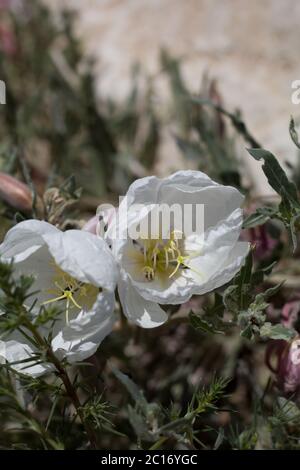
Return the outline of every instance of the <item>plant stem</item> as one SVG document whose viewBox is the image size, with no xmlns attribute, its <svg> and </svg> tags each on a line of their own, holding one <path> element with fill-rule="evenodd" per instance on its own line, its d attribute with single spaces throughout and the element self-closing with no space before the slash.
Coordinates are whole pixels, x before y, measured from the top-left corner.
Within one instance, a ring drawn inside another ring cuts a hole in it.
<svg viewBox="0 0 300 470">
<path fill-rule="evenodd" d="M 27 316 L 27 312 L 23 312 L 23 320 L 26 327 L 32 334 L 37 342 L 41 347 L 42 349 L 46 350 L 47 359 L 53 364 L 57 372 L 63 383 L 68 396 L 73 404 L 82 424 L 84 427 L 92 448 L 97 450 L 97 436 L 93 428 L 89 426 L 84 417 L 81 404 L 77 393 L 72 383 L 66 370 L 62 365 L 59 360 L 55 355 L 50 345 L 43 338 L 35 327 L 30 321 Z"/>
<path fill-rule="evenodd" d="M 160 448 L 162 445 L 163 444 L 169 439 L 169 436 L 163 436 L 148 449 L 150 450 L 156 450 L 160 449 Z"/>
</svg>

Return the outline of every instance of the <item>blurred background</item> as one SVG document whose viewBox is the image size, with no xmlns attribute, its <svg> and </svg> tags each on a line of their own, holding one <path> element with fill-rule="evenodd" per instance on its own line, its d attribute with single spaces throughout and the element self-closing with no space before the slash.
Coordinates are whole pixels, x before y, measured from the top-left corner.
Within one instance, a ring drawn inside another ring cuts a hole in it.
<svg viewBox="0 0 300 470">
<path fill-rule="evenodd" d="M 28 157 L 42 180 L 49 171 L 55 172 L 53 159 L 68 173 L 68 156 L 64 154 L 62 137 L 69 136 L 69 151 L 77 163 L 75 152 L 85 150 L 94 170 L 100 167 L 98 152 L 101 145 L 102 161 L 111 156 L 115 168 L 105 172 L 101 167 L 103 181 L 114 173 L 110 189 L 124 192 L 128 185 L 125 174 L 132 171 L 139 177 L 152 172 L 163 176 L 177 169 L 199 168 L 199 158 L 187 158 L 176 137 L 193 140 L 193 116 L 183 95 L 190 94 L 216 100 L 228 110 L 241 113 L 251 133 L 263 147 L 272 151 L 282 163 L 297 165 L 297 155 L 287 131 L 291 113 L 297 118 L 298 106 L 291 103 L 292 82 L 298 78 L 298 63 L 297 59 L 299 4 L 292 0 L 255 0 L 250 3 L 245 0 L 229 0 L 222 2 L 211 0 L 88 0 L 84 2 L 73 0 L 43 2 L 16 0 L 0 0 L 1 28 L 0 32 L 1 60 L 0 71 L 8 86 L 8 123 L 18 129 L 34 149 Z M 237 140 L 236 159 L 241 160 L 245 169 L 242 176 L 248 179 L 245 183 L 258 197 L 272 194 L 260 169 L 260 164 L 246 154 L 244 142 Z M 30 138 L 38 124 L 32 122 L 32 117 L 37 120 L 37 109 L 43 116 L 43 129 Z M 89 180 L 89 191 L 99 197 L 101 184 Z M 92 176 L 87 170 L 80 178 L 83 187 Z M 99 125 L 99 118 L 103 125 L 102 131 L 92 132 L 91 127 Z M 84 128 L 93 136 L 84 137 Z M 99 137 L 101 132 L 107 137 L 105 142 Z M 18 108 L 13 119 L 13 108 Z M 46 119 L 49 130 L 45 132 Z M 37 151 L 38 160 L 33 155 Z"/>
<path fill-rule="evenodd" d="M 96 59 L 96 70 L 97 92 L 100 96 L 108 96 L 122 100 L 130 88 L 132 65 L 138 63 L 155 81 L 155 105 L 159 108 L 165 108 L 168 89 L 159 58 L 161 48 L 165 48 L 181 62 L 182 74 L 192 92 L 198 92 L 203 74 L 207 73 L 218 81 L 218 86 L 227 106 L 232 110 L 240 108 L 251 130 L 264 147 L 275 153 L 282 160 L 295 161 L 295 150 L 289 138 L 287 131 L 290 114 L 299 115 L 299 108 L 291 103 L 291 82 L 299 78 L 299 66 L 297 50 L 299 41 L 300 4 L 294 0 L 224 0 L 114 0 L 71 0 L 53 1 L 46 4 L 55 4 L 55 8 L 70 7 L 77 11 L 76 35 L 83 40 L 85 51 Z M 165 174 L 175 167 L 181 168 L 186 166 L 171 138 L 161 152 L 158 170 Z M 264 177 L 253 160 L 244 155 L 252 175 L 257 192 L 265 194 L 270 190 L 266 187 Z"/>
</svg>

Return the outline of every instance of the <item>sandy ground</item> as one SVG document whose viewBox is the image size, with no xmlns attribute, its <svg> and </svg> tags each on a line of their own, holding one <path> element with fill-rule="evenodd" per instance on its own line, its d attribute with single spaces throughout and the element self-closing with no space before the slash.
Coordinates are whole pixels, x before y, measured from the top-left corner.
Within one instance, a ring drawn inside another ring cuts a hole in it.
<svg viewBox="0 0 300 470">
<path fill-rule="evenodd" d="M 79 13 L 77 33 L 83 40 L 87 51 L 97 58 L 98 90 L 103 95 L 111 95 L 122 98 L 128 89 L 132 63 L 139 61 L 149 73 L 156 75 L 159 71 L 158 56 L 162 46 L 166 47 L 173 53 L 183 58 L 183 72 L 192 90 L 197 91 L 204 70 L 217 78 L 228 108 L 240 107 L 251 130 L 264 147 L 272 151 L 282 160 L 295 161 L 296 152 L 288 134 L 289 115 L 297 116 L 300 112 L 300 105 L 293 105 L 291 101 L 291 82 L 300 78 L 300 69 L 298 55 L 300 34 L 299 29 L 300 3 L 296 0 L 183 0 L 53 0 L 47 4 L 76 8 Z M 171 144 L 166 145 L 161 164 L 161 172 L 165 173 L 172 167 L 182 165 L 179 158 L 174 159 L 175 151 Z M 247 156 L 247 163 L 254 177 L 258 193 L 269 193 L 262 171 L 257 171 L 257 164 Z M 164 105 L 163 92 L 159 98 Z"/>
</svg>

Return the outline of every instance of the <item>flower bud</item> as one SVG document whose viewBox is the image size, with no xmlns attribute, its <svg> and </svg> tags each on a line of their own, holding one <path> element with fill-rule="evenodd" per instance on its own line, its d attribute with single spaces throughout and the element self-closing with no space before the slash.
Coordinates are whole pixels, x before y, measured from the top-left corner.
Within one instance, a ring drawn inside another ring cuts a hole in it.
<svg viewBox="0 0 300 470">
<path fill-rule="evenodd" d="M 103 238 L 116 213 L 116 209 L 110 205 L 100 206 L 97 211 L 97 215 L 94 216 L 86 222 L 82 229 L 83 230 L 97 235 L 101 238 Z"/>
<path fill-rule="evenodd" d="M 288 328 L 293 328 L 297 321 L 299 312 L 300 312 L 300 301 L 299 294 L 296 294 L 294 298 L 285 304 L 282 309 L 281 317 L 281 321 L 284 326 Z"/>
<path fill-rule="evenodd" d="M 30 190 L 28 186 L 10 175 L 0 172 L 0 198 L 14 208 L 25 212 L 29 212 L 32 208 L 32 195 Z"/>
<path fill-rule="evenodd" d="M 99 221 L 99 217 L 97 216 L 98 215 L 94 216 L 86 222 L 82 229 L 82 230 L 95 234 L 97 233 L 97 226 Z"/>
<path fill-rule="evenodd" d="M 0 0 L 0 9 L 3 9 L 4 10 L 9 8 L 10 4 L 10 0 Z"/>
<path fill-rule="evenodd" d="M 13 57 L 17 52 L 17 46 L 16 39 L 12 31 L 0 25 L 0 48 L 4 53 L 6 55 L 10 57 Z"/>
<path fill-rule="evenodd" d="M 276 374 L 278 388 L 286 394 L 298 393 L 300 389 L 300 337 L 296 337 L 291 343 L 281 340 L 272 341 L 269 345 L 266 352 L 266 362 L 271 371 Z M 271 363 L 271 357 L 275 355 L 277 359 L 277 363 L 274 367 Z"/>
</svg>

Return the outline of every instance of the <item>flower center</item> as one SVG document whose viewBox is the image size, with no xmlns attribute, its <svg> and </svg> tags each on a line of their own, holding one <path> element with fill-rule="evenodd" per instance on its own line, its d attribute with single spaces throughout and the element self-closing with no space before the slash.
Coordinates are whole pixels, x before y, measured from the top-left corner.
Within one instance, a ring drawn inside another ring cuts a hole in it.
<svg viewBox="0 0 300 470">
<path fill-rule="evenodd" d="M 188 265 L 186 260 L 191 257 L 188 255 L 184 255 L 183 240 L 183 235 L 181 232 L 173 231 L 169 240 L 158 239 L 134 240 L 133 243 L 143 255 L 143 265 L 142 270 L 145 278 L 149 281 L 153 281 L 157 273 L 166 273 L 170 279 L 181 269 L 191 269 L 195 271 L 195 269 Z M 198 274 L 202 274 L 197 271 Z"/>
<path fill-rule="evenodd" d="M 42 303 L 45 305 L 57 302 L 61 302 L 65 301 L 65 305 L 66 323 L 69 324 L 69 314 L 71 309 L 75 309 L 82 310 L 84 307 L 80 305 L 83 301 L 86 308 L 91 308 L 95 301 L 99 289 L 89 284 L 77 280 L 63 270 L 53 262 L 56 273 L 53 278 L 53 287 L 46 290 L 47 293 L 55 297 Z"/>
</svg>

